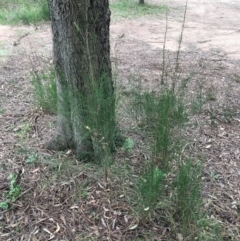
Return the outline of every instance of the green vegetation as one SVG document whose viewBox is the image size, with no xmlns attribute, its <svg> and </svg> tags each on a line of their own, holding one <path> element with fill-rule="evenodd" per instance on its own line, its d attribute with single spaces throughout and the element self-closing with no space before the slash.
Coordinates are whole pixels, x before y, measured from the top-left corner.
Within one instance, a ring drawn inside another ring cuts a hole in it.
<svg viewBox="0 0 240 241">
<path fill-rule="evenodd" d="M 123 148 L 126 152 L 130 152 L 132 149 L 134 145 L 134 143 L 132 139 L 131 138 L 127 138 L 124 142 Z"/>
<path fill-rule="evenodd" d="M 38 155 L 37 154 L 33 154 L 29 156 L 25 162 L 28 164 L 30 164 L 36 162 L 38 158 Z"/>
<path fill-rule="evenodd" d="M 202 212 L 201 185 L 201 165 L 198 159 L 182 159 L 182 153 L 186 146 L 186 142 L 181 134 L 188 121 L 188 116 L 202 108 L 202 89 L 189 106 L 189 100 L 185 99 L 187 88 L 186 79 L 181 80 L 177 78 L 172 79 L 170 83 L 165 79 L 163 85 L 159 84 L 159 92 L 143 91 L 138 85 L 124 100 L 130 110 L 118 110 L 127 113 L 131 113 L 130 117 L 133 123 L 137 123 L 134 130 L 144 136 L 144 144 L 150 153 L 149 159 L 142 163 L 140 168 L 126 164 L 119 167 L 113 160 L 112 150 L 115 149 L 116 133 L 113 112 L 115 95 L 105 100 L 104 93 L 104 86 L 105 82 L 104 77 L 100 84 L 88 86 L 90 94 L 86 96 L 71 89 L 67 89 L 63 96 L 62 104 L 69 103 L 73 106 L 74 102 L 70 96 L 80 97 L 81 108 L 75 106 L 76 113 L 82 111 L 75 116 L 76 126 L 83 132 L 82 139 L 91 141 L 94 149 L 88 149 L 86 153 L 81 153 L 80 160 L 89 160 L 89 155 L 99 168 L 98 175 L 104 175 L 106 185 L 112 178 L 123 184 L 127 178 L 132 185 L 123 187 L 127 202 L 135 212 L 136 216 L 143 222 L 151 220 L 156 216 L 156 212 L 164 211 L 164 221 L 171 226 L 175 233 L 179 233 L 184 236 L 185 240 L 199 240 L 204 241 L 217 239 L 221 240 L 217 224 L 214 220 L 206 219 L 206 214 Z M 43 108 L 43 110 L 55 113 L 56 109 L 56 87 L 53 83 L 55 74 L 42 74 L 33 79 L 35 97 L 37 106 Z M 126 155 L 131 155 L 135 142 L 134 138 L 126 138 L 122 147 Z M 88 198 L 87 184 L 78 188 L 73 196 Z M 31 156 L 27 159 L 30 163 L 35 161 L 36 156 Z M 56 178 L 61 178 L 58 172 L 58 177 L 54 176 L 51 182 L 56 182 Z M 63 171 L 69 169 L 65 161 Z M 138 224 L 134 224 L 131 230 L 137 229 Z M 84 116 L 80 121 L 79 116 Z M 63 112 L 62 116 L 68 114 Z M 102 111 L 99 111 L 100 105 Z"/>
<path fill-rule="evenodd" d="M 47 0 L 27 0 L 29 1 L 23 0 L 1 0 L 0 7 L 0 24 L 16 24 L 20 23 L 25 24 L 36 23 L 36 22 L 49 20 L 49 11 L 48 4 Z"/>
<path fill-rule="evenodd" d="M 28 152 L 24 162 L 34 165 L 38 162 L 47 167 L 51 175 L 42 185 L 42 189 L 46 190 L 55 185 L 61 186 L 61 192 L 65 192 L 63 187 L 68 186 L 70 191 L 74 187 L 68 200 L 73 206 L 78 199 L 87 199 L 90 195 L 89 181 L 97 185 L 101 188 L 95 192 L 99 194 L 105 188 L 111 193 L 106 199 L 112 200 L 114 196 L 121 197 L 130 207 L 139 223 L 130 225 L 129 230 L 134 231 L 142 223 L 160 219 L 163 226 L 169 226 L 173 233 L 182 236 L 187 241 L 197 240 L 202 241 L 208 241 L 221 240 L 219 223 L 202 211 L 201 182 L 202 167 L 200 161 L 196 158 L 182 158 L 186 141 L 182 135 L 189 116 L 200 111 L 205 102 L 214 100 L 214 92 L 209 92 L 204 99 L 203 90 L 199 87 L 199 92 L 191 101 L 185 99 L 185 94 L 188 90 L 186 82 L 191 79 L 180 79 L 173 74 L 172 81 L 162 78 L 157 91 L 144 91 L 138 86 L 132 90 L 128 96 L 121 96 L 119 101 L 127 102 L 128 109 L 117 110 L 122 113 L 130 113 L 131 127 L 138 134 L 142 136 L 143 145 L 149 153 L 149 158 L 138 159 L 136 165 L 130 161 L 140 153 L 134 153 L 137 141 L 134 137 L 126 138 L 121 147 L 125 156 L 125 161 L 119 164 L 117 159 L 114 163 L 113 151 L 117 148 L 116 143 L 119 136 L 119 131 L 116 127 L 115 118 L 116 96 L 114 92 L 109 98 L 105 98 L 106 85 L 108 81 L 104 76 L 97 82 L 86 81 L 88 92 L 87 96 L 80 92 L 68 87 L 63 91 L 62 100 L 57 97 L 56 73 L 52 70 L 47 70 L 43 73 L 35 72 L 32 79 L 33 93 L 36 107 L 40 108 L 45 112 L 55 114 L 59 111 L 57 107 L 57 101 L 65 108 L 59 114 L 68 117 L 69 104 L 74 111 L 73 115 L 75 127 L 81 134 L 81 140 L 93 147 L 85 152 L 77 153 L 73 156 L 84 161 L 90 159 L 95 162 L 81 163 L 81 174 L 75 163 L 68 154 L 72 151 L 62 154 L 65 158 L 45 158 L 39 154 Z M 137 1 L 118 0 L 111 3 L 114 18 L 137 17 L 147 14 L 158 14 L 167 8 L 163 6 L 139 5 Z M 21 189 L 16 175 L 10 174 L 10 190 L 4 194 L 5 200 L 0 203 L 0 208 L 8 210 L 11 202 L 15 202 L 21 193 Z M 0 21 L 15 23 L 20 20 L 24 23 L 35 22 L 43 19 L 44 14 L 40 14 L 38 20 L 29 15 L 24 17 L 16 12 L 14 16 L 1 15 L 9 9 L 5 1 L 3 10 L 0 10 Z M 25 123 L 18 132 L 18 136 L 23 140 L 27 137 L 31 128 L 29 123 Z M 22 4 L 22 9 L 28 9 L 36 18 L 31 5 L 17 0 L 15 4 Z M 87 217 L 97 221 L 102 220 L 99 214 L 95 210 Z M 231 119 L 233 114 L 231 110 L 226 109 L 224 113 L 226 119 Z M 82 174 L 84 177 L 83 181 L 75 186 L 70 183 L 75 183 Z M 106 187 L 102 187 L 99 181 L 103 175 Z M 91 180 L 88 175 L 91 168 L 95 171 Z M 213 172 L 209 175 L 215 181 L 218 177 Z M 80 104 L 76 105 L 74 98 L 78 98 Z M 170 76 L 165 69 L 163 76 Z M 135 238 L 135 240 L 148 240 L 144 238 Z M 123 132 L 129 132 L 129 126 Z M 111 190 L 107 188 L 111 181 Z M 116 92 L 121 92 L 115 86 Z M 44 2 L 38 1 L 36 5 Z M 110 211 L 105 207 L 106 212 Z M 96 195 L 94 191 L 91 195 Z"/>
<path fill-rule="evenodd" d="M 53 113 L 57 113 L 57 89 L 55 77 L 56 77 L 55 71 L 51 69 L 51 70 L 45 73 L 34 72 L 32 76 L 32 81 L 31 81 L 33 88 L 35 105 L 39 108 L 43 109 L 46 112 Z"/>
<path fill-rule="evenodd" d="M 76 111 L 76 118 L 75 123 L 81 131 L 82 130 L 81 134 L 84 141 L 89 140 L 93 146 L 93 151 L 91 148 L 90 152 L 94 151 L 94 159 L 97 160 L 103 161 L 107 163 L 111 162 L 109 159 L 109 155 L 115 148 L 116 139 L 118 134 L 117 133 L 115 119 L 115 93 L 109 94 L 107 99 L 105 93 L 108 79 L 103 77 L 100 81 L 94 81 L 93 85 L 87 87 L 89 91 L 87 95 L 84 95 L 84 93 L 76 93 L 72 96 L 77 96 L 79 99 L 79 103 L 81 103 L 81 107 L 73 107 Z M 67 97 L 69 98 L 71 103 L 71 97 Z M 80 121 L 79 117 L 83 117 Z M 78 114 L 77 111 L 81 111 Z M 81 155 L 83 154 L 81 151 Z M 79 157 L 80 159 L 83 157 Z"/>
<path fill-rule="evenodd" d="M 178 222 L 181 223 L 181 230 L 183 234 L 188 235 L 190 228 L 194 226 L 201 217 L 201 213 L 200 213 L 202 201 L 201 200 L 200 186 L 201 176 L 201 168 L 200 164 L 193 164 L 192 160 L 187 160 L 186 163 L 180 162 L 178 168 L 179 168 L 176 180 L 176 213 L 175 217 Z"/>
<path fill-rule="evenodd" d="M 3 114 L 7 111 L 5 109 L 1 108 L 0 109 L 0 114 Z"/>
<path fill-rule="evenodd" d="M 120 19 L 127 18 L 135 18 L 140 17 L 146 15 L 157 15 L 163 13 L 167 10 L 167 6 L 165 5 L 153 5 L 145 3 L 146 4 L 139 4 L 139 0 L 118 0 L 110 2 L 110 8 L 112 12 L 112 17 L 113 21 L 116 21 Z"/>
<path fill-rule="evenodd" d="M 166 176 L 166 174 L 157 167 L 154 167 L 151 163 L 147 168 L 145 172 L 143 174 L 139 182 L 140 186 L 139 191 L 141 195 L 143 212 L 143 216 L 148 216 L 149 214 L 151 215 L 154 211 L 158 202 L 159 198 L 163 195 L 164 185 L 164 180 Z"/>
<path fill-rule="evenodd" d="M 0 4 L 0 24 L 26 24 L 35 23 L 43 21 L 49 20 L 49 9 L 47 0 L 28 0 L 30 1 L 22 0 L 2 0 Z M 118 0 L 116 1 L 111 1 L 110 6 L 112 13 L 112 21 L 117 20 L 125 18 L 135 18 L 140 17 L 146 15 L 157 15 L 162 13 L 167 10 L 167 5 L 154 5 L 146 3 L 140 5 L 138 0 Z"/>
<path fill-rule="evenodd" d="M 153 92 L 146 92 L 140 93 L 136 91 L 135 96 L 133 103 L 133 109 L 136 113 L 134 115 L 137 119 L 138 124 L 146 131 L 151 135 L 153 142 L 151 141 L 148 143 L 153 143 L 153 152 L 155 165 L 164 170 L 168 169 L 170 162 L 170 154 L 173 153 L 173 138 L 177 138 L 173 135 L 174 127 L 181 125 L 186 119 L 183 100 L 182 100 L 181 96 L 179 96 L 170 89 L 165 89 L 162 93 L 158 95 Z"/>
<path fill-rule="evenodd" d="M 9 176 L 10 183 L 9 187 L 9 191 L 4 194 L 5 198 L 5 200 L 1 202 L 0 203 L 0 208 L 6 210 L 10 208 L 10 204 L 13 202 L 15 202 L 20 195 L 22 190 L 20 185 L 19 184 L 19 176 L 12 173 Z"/>
<path fill-rule="evenodd" d="M 131 100 L 132 106 L 131 113 L 135 118 L 139 128 L 144 135 L 147 144 L 151 150 L 151 154 L 149 160 L 146 164 L 146 168 L 142 172 L 139 179 L 135 184 L 138 188 L 138 194 L 141 198 L 140 206 L 136 209 L 143 218 L 153 218 L 155 210 L 162 209 L 171 210 L 165 217 L 172 226 L 176 228 L 176 231 L 186 236 L 197 238 L 199 232 L 197 222 L 204 216 L 201 212 L 201 205 L 202 203 L 200 190 L 201 174 L 201 166 L 197 160 L 182 160 L 181 155 L 183 148 L 184 140 L 181 134 L 185 125 L 188 121 L 188 115 L 192 114 L 192 109 L 187 106 L 188 100 L 184 98 L 187 88 L 184 83 L 186 80 L 182 80 L 175 78 L 170 84 L 164 79 L 164 86 L 160 87 L 158 93 L 154 92 L 145 92 L 139 87 L 134 93 Z M 169 185 L 168 175 L 176 177 L 172 185 Z M 195 98 L 193 102 L 198 104 L 199 100 Z M 172 197 L 168 196 L 170 192 Z"/>
</svg>

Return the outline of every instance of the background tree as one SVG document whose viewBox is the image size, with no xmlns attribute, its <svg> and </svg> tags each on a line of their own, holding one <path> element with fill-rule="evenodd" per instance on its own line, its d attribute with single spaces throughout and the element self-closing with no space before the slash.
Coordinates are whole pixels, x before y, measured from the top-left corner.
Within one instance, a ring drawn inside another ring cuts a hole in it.
<svg viewBox="0 0 240 241">
<path fill-rule="evenodd" d="M 58 99 L 58 116 L 56 133 L 48 143 L 45 148 L 57 150 L 62 150 L 70 148 L 76 148 L 79 157 L 98 155 L 99 148 L 104 148 L 107 144 L 112 149 L 114 145 L 115 121 L 115 105 L 114 90 L 111 69 L 109 35 L 110 13 L 108 0 L 49 0 L 53 41 L 54 66 L 56 71 L 56 75 Z"/>
<path fill-rule="evenodd" d="M 144 4 L 144 0 L 139 0 L 139 4 Z"/>
</svg>

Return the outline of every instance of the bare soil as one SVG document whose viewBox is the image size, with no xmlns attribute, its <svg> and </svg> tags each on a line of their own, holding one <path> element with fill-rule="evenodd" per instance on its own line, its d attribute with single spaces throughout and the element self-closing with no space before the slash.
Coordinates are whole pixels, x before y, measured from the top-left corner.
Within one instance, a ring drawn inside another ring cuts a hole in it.
<svg viewBox="0 0 240 241">
<path fill-rule="evenodd" d="M 43 145 L 48 139 L 54 128 L 55 116 L 44 113 L 34 107 L 30 78 L 30 71 L 40 71 L 52 64 L 52 43 L 50 23 L 37 26 L 0 26 L 0 169 L 0 188 L 2 192 L 7 190 L 9 173 L 19 174 L 23 193 L 9 211 L 0 211 L 0 240 L 74 240 L 82 234 L 85 240 L 94 240 L 90 237 L 97 237 L 96 240 L 133 240 L 138 237 L 150 240 L 146 235 L 150 231 L 153 235 L 152 240 L 176 240 L 175 233 L 169 235 L 170 230 L 159 221 L 148 225 L 140 223 L 136 217 L 132 216 L 130 208 L 120 199 L 121 193 L 109 195 L 109 190 L 104 189 L 103 178 L 97 176 L 92 165 L 87 172 L 80 164 L 75 162 L 71 152 L 63 153 L 51 153 L 43 149 Z M 197 89 L 201 87 L 205 96 L 209 96 L 209 101 L 203 106 L 203 111 L 191 117 L 192 125 L 186 128 L 186 137 L 190 139 L 189 150 L 194 156 L 199 156 L 204 160 L 203 165 L 202 190 L 204 205 L 210 216 L 216 218 L 221 226 L 224 240 L 240 240 L 240 24 L 240 4 L 238 0 L 190 0 L 188 5 L 179 62 L 179 75 L 184 76 L 192 75 L 188 95 L 195 94 Z M 146 90 L 156 88 L 159 84 L 162 71 L 163 46 L 166 26 L 165 14 L 155 17 L 144 16 L 138 19 L 122 20 L 111 25 L 112 64 L 118 67 L 118 83 L 127 91 L 138 82 Z M 185 0 L 162 1 L 170 6 L 166 46 L 167 65 L 170 72 L 175 64 L 185 5 Z M 65 160 L 71 157 L 74 170 L 69 180 L 54 179 L 55 172 L 65 165 Z M 85 199 L 69 197 L 88 178 L 95 184 L 88 190 L 88 195 Z M 136 147 L 129 161 L 134 163 L 143 161 L 141 150 Z M 57 158 L 57 164 L 52 166 L 52 174 L 41 161 L 48 157 L 54 162 Z M 32 155 L 37 153 L 42 159 L 32 165 L 27 165 L 26 160 Z M 120 164 L 123 157 L 121 151 L 115 155 Z M 128 230 L 134 224 L 139 224 L 135 230 Z M 56 181 L 48 183 L 52 178 Z M 126 123 L 122 123 L 123 128 Z"/>
</svg>

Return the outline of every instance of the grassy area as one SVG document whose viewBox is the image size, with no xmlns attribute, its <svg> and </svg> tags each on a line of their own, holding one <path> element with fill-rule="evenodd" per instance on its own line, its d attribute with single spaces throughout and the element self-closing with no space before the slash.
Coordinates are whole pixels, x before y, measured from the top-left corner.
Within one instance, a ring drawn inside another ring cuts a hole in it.
<svg viewBox="0 0 240 241">
<path fill-rule="evenodd" d="M 32 0 L 27 1 L 25 0 L 2 0 L 0 4 L 0 24 L 20 24 L 18 23 L 26 24 L 35 23 L 37 22 L 49 20 L 49 11 L 48 4 L 47 0 L 40 0 L 36 1 Z"/>
<path fill-rule="evenodd" d="M 146 3 L 144 4 L 139 4 L 139 0 L 116 0 L 118 1 L 114 1 L 110 2 L 110 8 L 112 12 L 112 21 L 115 21 L 128 18 L 128 19 L 137 18 L 146 15 L 157 15 L 163 13 L 169 8 L 165 5 L 155 5 Z"/>
<path fill-rule="evenodd" d="M 0 4 L 0 24 L 28 24 L 43 21 L 49 20 L 49 10 L 47 0 L 36 0 L 38 1 L 30 0 L 29 1 L 23 0 L 3 0 Z M 140 17 L 146 15 L 156 15 L 161 13 L 167 10 L 167 5 L 154 5 L 146 3 L 144 5 L 140 5 L 137 0 L 119 0 L 117 1 L 110 1 L 110 8 L 112 12 L 112 21 L 119 20 L 125 18 L 135 18 Z"/>
</svg>

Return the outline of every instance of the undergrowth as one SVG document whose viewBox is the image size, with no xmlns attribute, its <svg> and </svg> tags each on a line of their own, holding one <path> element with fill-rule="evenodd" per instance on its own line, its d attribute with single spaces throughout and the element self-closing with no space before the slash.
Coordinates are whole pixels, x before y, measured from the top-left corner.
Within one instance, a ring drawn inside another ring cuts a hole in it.
<svg viewBox="0 0 240 241">
<path fill-rule="evenodd" d="M 20 23 L 25 24 L 36 23 L 41 21 L 45 21 L 50 19 L 50 15 L 48 5 L 48 1 L 46 0 L 27 0 L 29 1 L 23 0 L 1 0 L 0 7 L 0 24 L 16 24 Z"/>
<path fill-rule="evenodd" d="M 163 219 L 163 225 L 170 225 L 174 233 L 178 235 L 178 240 L 197 240 L 202 241 L 221 240 L 217 221 L 208 217 L 202 210 L 201 185 L 201 163 L 195 158 L 182 158 L 182 153 L 185 149 L 183 145 L 187 142 L 183 137 L 182 133 L 187 122 L 189 115 L 198 111 L 203 106 L 202 89 L 193 100 L 189 109 L 189 100 L 185 100 L 185 94 L 188 90 L 185 78 L 181 79 L 177 73 L 179 63 L 176 63 L 175 73 L 168 74 L 165 68 L 157 91 L 145 91 L 140 88 L 135 88 L 130 95 L 124 101 L 128 103 L 129 110 L 121 110 L 132 114 L 131 119 L 132 123 L 137 123 L 134 130 L 144 136 L 144 144 L 150 153 L 150 157 L 137 166 L 126 163 L 121 168 L 116 168 L 117 164 L 113 162 L 114 158 L 111 150 L 115 144 L 116 133 L 115 112 L 115 94 L 105 99 L 105 84 L 104 75 L 101 84 L 88 86 L 89 95 L 84 95 L 66 87 L 66 92 L 63 96 L 63 102 L 58 102 L 59 105 L 66 103 L 66 98 L 72 109 L 76 111 L 73 116 L 76 127 L 82 134 L 81 138 L 89 139 L 93 146 L 94 158 L 99 160 L 99 167 L 103 166 L 106 184 L 110 182 L 112 177 L 113 182 L 124 183 L 121 187 L 113 187 L 111 192 L 118 188 L 124 191 L 124 196 L 140 222 L 145 223 Z M 57 92 L 54 75 L 36 74 L 33 80 L 34 92 L 37 106 L 47 111 L 56 113 L 57 107 Z M 161 9 L 138 5 L 137 2 L 123 0 L 111 3 L 112 11 L 120 11 L 119 17 L 125 17 L 131 15 L 138 16 L 146 14 L 145 10 L 152 13 Z M 135 147 L 133 138 L 127 137 L 122 148 L 126 156 L 130 156 L 130 160 Z M 183 26 L 176 59 L 179 59 L 184 24 Z M 84 189 L 79 195 L 86 197 L 87 193 Z M 129 230 L 135 230 L 139 226 L 135 224 Z M 170 81 L 163 76 L 174 76 Z M 68 113 L 57 113 L 68 116 Z M 76 102 L 73 97 L 81 101 Z M 125 183 L 131 183 L 127 187 Z"/>
</svg>

